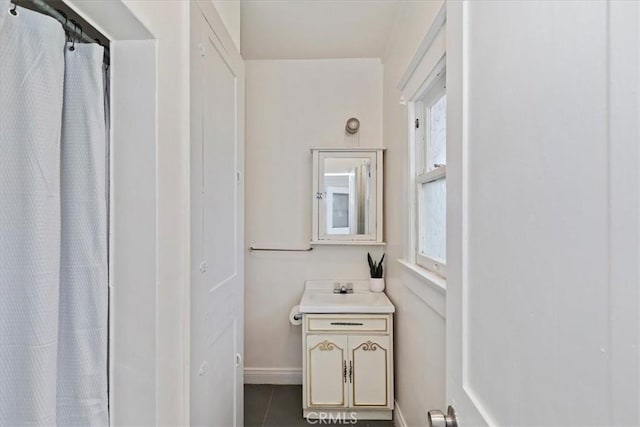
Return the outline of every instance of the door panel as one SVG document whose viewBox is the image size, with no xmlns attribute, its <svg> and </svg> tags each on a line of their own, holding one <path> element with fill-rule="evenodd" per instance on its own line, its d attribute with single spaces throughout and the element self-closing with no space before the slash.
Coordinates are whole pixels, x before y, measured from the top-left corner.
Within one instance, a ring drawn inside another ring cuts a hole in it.
<svg viewBox="0 0 640 427">
<path fill-rule="evenodd" d="M 201 382 L 207 399 L 202 399 L 203 404 L 198 406 L 192 414 L 191 421 L 193 425 L 232 426 L 236 425 L 234 408 L 236 407 L 236 370 L 231 368 L 235 364 L 236 324 L 235 318 L 220 328 L 220 334 L 208 345 L 207 364 L 199 367 L 199 376 L 196 381 Z M 196 395 L 191 397 L 200 400 Z"/>
<path fill-rule="evenodd" d="M 237 173 L 242 170 L 242 126 L 239 113 L 242 107 L 242 64 L 233 58 L 222 46 L 219 35 L 214 30 L 217 15 L 207 2 L 190 2 L 192 35 L 191 56 L 191 289 L 190 348 L 190 425 L 242 426 L 243 369 L 241 359 L 243 344 L 243 302 L 242 245 L 243 191 Z"/>
<path fill-rule="evenodd" d="M 447 252 L 447 402 L 455 407 L 460 425 L 639 425 L 640 369 L 637 341 L 640 333 L 638 198 L 640 193 L 638 144 L 639 28 L 640 8 L 638 2 L 451 2 L 447 2 L 447 173 L 448 184 Z"/>
<path fill-rule="evenodd" d="M 390 387 L 390 341 L 389 336 L 349 336 L 349 350 L 351 362 L 353 367 L 352 378 L 352 391 L 351 400 L 352 406 L 368 406 L 385 407 L 389 405 Z"/>
<path fill-rule="evenodd" d="M 236 183 L 236 77 L 219 50 L 220 48 L 215 41 L 215 34 L 207 33 L 204 49 L 203 109 L 204 113 L 203 132 L 204 143 L 202 156 L 203 162 L 203 173 L 204 216 L 203 229 L 205 257 L 210 274 L 209 285 L 211 290 L 226 283 L 233 286 L 229 281 L 237 277 L 237 226 L 238 214 L 237 207 L 238 187 Z"/>
<path fill-rule="evenodd" d="M 347 337 L 335 335 L 308 335 L 307 340 L 306 356 L 307 366 L 307 402 L 309 407 L 343 407 L 347 406 L 347 384 L 344 377 L 347 358 Z"/>
</svg>

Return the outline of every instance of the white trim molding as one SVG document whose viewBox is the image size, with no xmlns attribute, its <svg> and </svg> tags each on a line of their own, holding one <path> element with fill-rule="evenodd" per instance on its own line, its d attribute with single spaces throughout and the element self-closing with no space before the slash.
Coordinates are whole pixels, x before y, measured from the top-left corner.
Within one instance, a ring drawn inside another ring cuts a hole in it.
<svg viewBox="0 0 640 427">
<path fill-rule="evenodd" d="M 244 384 L 265 384 L 288 385 L 302 385 L 302 368 L 276 368 L 254 367 L 245 367 L 244 372 Z"/>
<path fill-rule="evenodd" d="M 403 91 L 414 73 L 433 44 L 441 29 L 446 23 L 446 2 L 443 2 L 441 7 L 424 37 L 417 50 L 398 83 L 396 87 L 400 90 Z"/>
<path fill-rule="evenodd" d="M 403 259 L 397 259 L 398 263 L 404 267 L 407 270 L 413 273 L 425 282 L 425 283 L 434 288 L 442 294 L 446 296 L 446 290 L 447 284 L 446 279 L 433 272 L 422 267 L 418 265 Z"/>
<path fill-rule="evenodd" d="M 397 399 L 395 402 L 395 406 L 393 420 L 395 426 L 398 427 L 408 427 L 401 410 L 399 405 L 398 404 Z"/>
<path fill-rule="evenodd" d="M 446 280 L 436 274 L 416 265 L 403 260 L 397 260 L 405 271 L 403 275 L 403 282 L 406 288 L 416 297 L 433 310 L 444 319 L 446 319 Z"/>
<path fill-rule="evenodd" d="M 441 268 L 440 273 L 444 275 L 446 266 L 436 260 L 418 255 L 418 240 L 419 226 L 418 205 L 419 201 L 417 189 L 419 183 L 428 182 L 446 175 L 446 166 L 418 176 L 419 169 L 416 164 L 416 157 L 423 155 L 418 154 L 419 143 L 426 146 L 426 142 L 420 143 L 424 126 L 417 131 L 415 121 L 422 115 L 417 111 L 423 109 L 424 96 L 430 91 L 445 92 L 446 55 L 446 29 L 447 13 L 446 2 L 442 6 L 405 71 L 397 86 L 402 92 L 401 98 L 408 105 L 407 124 L 407 175 L 407 223 L 405 231 L 407 239 L 405 249 L 408 256 L 406 260 L 398 260 L 404 268 L 423 282 L 428 284 L 432 287 L 426 290 L 414 285 L 406 285 L 410 290 L 438 312 L 443 318 L 445 315 L 442 300 L 446 292 L 446 280 L 438 275 L 423 271 L 423 267 L 416 264 L 421 263 L 435 270 Z M 439 294 L 436 302 L 424 298 L 425 291 L 431 294 Z"/>
</svg>

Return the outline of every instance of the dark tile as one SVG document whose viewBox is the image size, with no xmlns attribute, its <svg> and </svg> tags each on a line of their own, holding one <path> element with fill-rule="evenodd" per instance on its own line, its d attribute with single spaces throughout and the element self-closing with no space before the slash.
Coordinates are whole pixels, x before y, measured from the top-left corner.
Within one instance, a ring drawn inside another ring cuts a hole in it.
<svg viewBox="0 0 640 427">
<path fill-rule="evenodd" d="M 394 427 L 394 424 L 392 420 L 363 420 L 358 422 L 355 426 L 362 427 Z"/>
<path fill-rule="evenodd" d="M 302 386 L 298 385 L 283 385 L 281 386 L 275 386 L 273 395 L 265 423 L 265 427 L 308 427 L 309 425 L 303 417 L 302 412 Z"/>
<path fill-rule="evenodd" d="M 280 385 L 274 386 L 274 390 L 272 402 L 272 407 L 274 407 L 285 409 L 287 408 L 292 409 L 296 408 L 301 415 L 302 413 L 302 385 Z"/>
<path fill-rule="evenodd" d="M 263 426 L 266 427 L 309 427 L 313 424 L 308 423 L 302 416 L 298 419 L 272 419 L 268 418 Z"/>
<path fill-rule="evenodd" d="M 258 427 L 262 426 L 272 395 L 274 389 L 274 385 L 244 385 L 244 423 L 246 427 Z"/>
<path fill-rule="evenodd" d="M 394 427 L 393 421 L 371 420 L 361 420 L 355 424 L 343 423 L 322 424 L 316 420 L 314 424 L 309 423 L 303 418 L 302 411 L 302 387 L 299 385 L 277 385 L 273 387 L 273 393 L 271 397 L 266 416 L 264 427 L 308 427 L 312 425 L 321 425 L 367 427 Z M 247 416 L 247 386 L 245 386 L 245 425 L 249 427 L 263 424 L 249 424 Z"/>
</svg>

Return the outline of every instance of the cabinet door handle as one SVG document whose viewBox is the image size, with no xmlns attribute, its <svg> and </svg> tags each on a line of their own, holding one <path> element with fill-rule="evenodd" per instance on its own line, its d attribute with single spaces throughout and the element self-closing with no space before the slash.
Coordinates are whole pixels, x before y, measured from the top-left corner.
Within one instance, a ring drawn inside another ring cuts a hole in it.
<svg viewBox="0 0 640 427">
<path fill-rule="evenodd" d="M 344 381 L 346 384 L 347 380 L 347 370 L 346 361 L 343 361 L 343 375 Z"/>
<path fill-rule="evenodd" d="M 352 383 L 353 370 L 352 361 L 349 361 L 349 382 Z"/>
<path fill-rule="evenodd" d="M 331 325 L 336 326 L 361 326 L 364 324 L 360 322 L 331 322 Z"/>
</svg>

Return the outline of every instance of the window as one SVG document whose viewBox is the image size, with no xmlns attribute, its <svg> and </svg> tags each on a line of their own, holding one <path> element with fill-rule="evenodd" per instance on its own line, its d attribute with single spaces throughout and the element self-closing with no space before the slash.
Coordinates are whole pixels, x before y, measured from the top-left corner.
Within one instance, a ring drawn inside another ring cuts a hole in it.
<svg viewBox="0 0 640 427">
<path fill-rule="evenodd" d="M 443 75 L 428 91 L 424 97 L 417 103 L 415 108 L 417 121 L 415 152 L 416 218 L 417 237 L 416 242 L 416 263 L 443 276 L 446 272 L 446 103 L 445 80 Z"/>
</svg>

